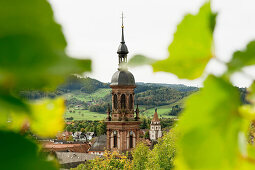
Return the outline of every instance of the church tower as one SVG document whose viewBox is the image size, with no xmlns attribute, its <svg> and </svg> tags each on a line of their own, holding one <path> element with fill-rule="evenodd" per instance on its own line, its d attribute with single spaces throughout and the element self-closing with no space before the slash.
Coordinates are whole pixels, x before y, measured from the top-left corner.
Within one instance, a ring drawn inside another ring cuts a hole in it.
<svg viewBox="0 0 255 170">
<path fill-rule="evenodd" d="M 134 112 L 134 89 L 136 86 L 134 77 L 132 73 L 128 71 L 127 65 L 127 59 L 128 49 L 125 43 L 124 38 L 123 13 L 122 15 L 122 32 L 121 41 L 117 51 L 119 63 L 118 71 L 115 72 L 112 77 L 110 86 L 112 89 L 112 110 L 108 109 L 108 114 L 106 122 L 107 130 L 107 149 L 112 151 L 117 150 L 120 152 L 124 152 L 129 151 L 136 146 L 139 136 L 139 127 L 140 123 L 139 118 L 139 112 L 138 105 Z"/>
<path fill-rule="evenodd" d="M 155 109 L 155 110 L 154 116 L 151 122 L 149 134 L 150 136 L 150 140 L 156 140 L 161 137 L 162 137 L 162 134 L 160 122 L 159 117 L 158 119 L 157 109 Z"/>
</svg>

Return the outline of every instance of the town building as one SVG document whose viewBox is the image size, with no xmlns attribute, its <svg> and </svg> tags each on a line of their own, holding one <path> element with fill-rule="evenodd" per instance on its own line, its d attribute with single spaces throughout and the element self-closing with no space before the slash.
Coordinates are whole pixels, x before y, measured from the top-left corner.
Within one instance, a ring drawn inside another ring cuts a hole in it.
<svg viewBox="0 0 255 170">
<path fill-rule="evenodd" d="M 155 112 L 152 120 L 150 126 L 149 137 L 150 135 L 150 140 L 156 140 L 161 137 L 162 137 L 162 132 L 159 117 L 158 119 L 157 109 L 155 109 Z"/>
<path fill-rule="evenodd" d="M 103 155 L 106 149 L 106 135 L 102 135 L 98 137 L 97 138 L 95 142 L 94 142 L 88 152 L 90 154 L 99 155 Z"/>
<path fill-rule="evenodd" d="M 97 157 L 96 155 L 92 155 L 87 153 L 71 152 L 55 152 L 55 155 L 58 160 L 59 163 L 61 167 L 60 169 L 68 169 L 77 167 L 78 165 L 83 163 L 84 165 L 87 161 L 95 159 Z"/>
<path fill-rule="evenodd" d="M 88 153 L 88 151 L 90 147 L 91 146 L 87 143 L 60 143 L 62 142 L 57 143 L 51 142 L 42 142 L 42 147 L 44 151 L 49 152 L 75 152 L 84 153 Z"/>
<path fill-rule="evenodd" d="M 134 77 L 132 73 L 128 71 L 127 64 L 127 59 L 128 49 L 125 43 L 124 39 L 124 35 L 123 16 L 122 18 L 122 32 L 121 41 L 117 51 L 119 64 L 118 69 L 113 75 L 111 81 L 110 86 L 112 89 L 112 110 L 108 109 L 108 114 L 106 122 L 107 129 L 107 133 L 106 146 L 107 150 L 113 151 L 116 150 L 120 152 L 125 152 L 129 151 L 136 146 L 139 136 L 139 126 L 141 122 L 139 120 L 139 112 L 138 105 L 134 112 L 134 90 L 136 86 Z"/>
</svg>

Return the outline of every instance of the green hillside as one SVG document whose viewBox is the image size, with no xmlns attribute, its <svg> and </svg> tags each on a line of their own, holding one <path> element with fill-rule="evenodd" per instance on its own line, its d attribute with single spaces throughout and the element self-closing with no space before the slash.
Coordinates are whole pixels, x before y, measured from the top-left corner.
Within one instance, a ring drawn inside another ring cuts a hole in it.
<svg viewBox="0 0 255 170">
<path fill-rule="evenodd" d="M 47 97 L 53 98 L 57 96 L 63 96 L 66 100 L 66 112 L 64 116 L 66 120 L 103 120 L 106 116 L 107 105 L 111 103 L 111 90 L 109 84 L 100 82 L 100 81 L 88 77 L 84 78 L 74 76 L 70 76 L 65 84 L 61 85 L 56 91 L 47 92 L 26 90 L 20 92 L 20 95 L 25 98 L 31 100 L 40 98 Z M 183 102 L 186 97 L 198 90 L 199 89 L 195 87 L 191 87 L 183 85 L 175 84 L 142 83 L 138 82 L 135 91 L 135 104 L 139 104 L 140 114 L 148 117 L 152 117 L 157 107 L 158 113 L 161 118 L 169 118 L 174 117 L 178 115 L 178 113 L 171 111 L 174 106 L 178 108 L 183 108 Z"/>
</svg>

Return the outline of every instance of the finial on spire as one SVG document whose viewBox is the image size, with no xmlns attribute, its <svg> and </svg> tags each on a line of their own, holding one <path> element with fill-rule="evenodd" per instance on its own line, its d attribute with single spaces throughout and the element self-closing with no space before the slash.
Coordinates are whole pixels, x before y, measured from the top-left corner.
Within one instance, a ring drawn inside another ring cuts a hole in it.
<svg viewBox="0 0 255 170">
<path fill-rule="evenodd" d="M 125 43 L 124 38 L 124 29 L 123 18 L 124 20 L 123 11 L 122 13 L 122 17 L 121 15 L 122 23 L 122 27 L 121 25 L 122 31 L 122 36 L 121 43 Z"/>
<path fill-rule="evenodd" d="M 124 27 L 123 20 L 124 19 L 123 12 L 122 13 L 122 17 L 121 15 L 122 21 L 122 29 Z"/>
</svg>

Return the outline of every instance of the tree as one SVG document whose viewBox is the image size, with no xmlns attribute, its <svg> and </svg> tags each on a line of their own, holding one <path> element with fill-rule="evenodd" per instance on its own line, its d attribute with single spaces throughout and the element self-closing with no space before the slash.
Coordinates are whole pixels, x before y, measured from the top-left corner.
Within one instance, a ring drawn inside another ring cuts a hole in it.
<svg viewBox="0 0 255 170">
<path fill-rule="evenodd" d="M 150 152 L 149 147 L 145 145 L 145 144 L 141 142 L 142 143 L 138 143 L 132 153 L 133 159 L 133 163 L 132 161 L 133 167 L 133 169 L 138 170 L 142 170 L 146 169 L 146 165 L 148 161 L 148 157 L 150 156 Z"/>
<path fill-rule="evenodd" d="M 71 132 L 72 128 L 72 125 L 67 125 L 66 130 L 69 132 Z"/>
<path fill-rule="evenodd" d="M 169 170 L 174 168 L 174 160 L 176 153 L 176 135 L 174 131 L 175 130 L 171 130 L 162 138 L 158 140 L 158 144 L 156 144 L 148 157 L 149 158 L 148 160 L 147 169 L 162 169 Z"/>
<path fill-rule="evenodd" d="M 149 139 L 149 131 L 146 131 L 144 137 L 145 139 Z"/>
<path fill-rule="evenodd" d="M 132 170 L 132 165 L 130 160 L 126 156 L 115 151 L 113 152 L 105 151 L 104 156 L 103 158 L 98 157 L 95 159 L 90 161 L 85 164 L 80 165 L 76 168 L 71 169 L 74 170 L 79 170 L 92 169 L 99 170 L 104 169 L 104 170 L 108 169 L 125 170 Z"/>
</svg>

